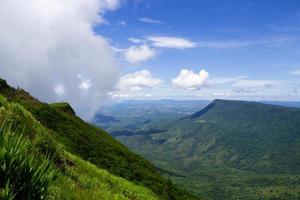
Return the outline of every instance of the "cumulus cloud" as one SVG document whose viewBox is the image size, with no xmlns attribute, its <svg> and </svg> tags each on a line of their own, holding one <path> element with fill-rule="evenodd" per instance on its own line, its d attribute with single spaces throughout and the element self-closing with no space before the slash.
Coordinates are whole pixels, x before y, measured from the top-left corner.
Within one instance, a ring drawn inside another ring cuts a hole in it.
<svg viewBox="0 0 300 200">
<path fill-rule="evenodd" d="M 1 8 L 0 21 L 0 71 L 1 77 L 6 79 L 12 85 L 22 87 L 40 99 L 49 102 L 61 100 L 70 102 L 77 112 L 86 118 L 92 115 L 93 111 L 107 98 L 107 91 L 110 91 L 118 80 L 119 75 L 117 63 L 115 62 L 114 55 L 106 39 L 100 35 L 96 35 L 93 31 L 93 26 L 104 22 L 103 14 L 107 11 L 117 9 L 120 5 L 120 0 L 79 0 L 75 1 L 69 0 L 30 0 L 26 1 L 10 0 L 2 0 L 0 4 Z M 85 91 L 84 95 L 81 90 Z"/>
<path fill-rule="evenodd" d="M 119 90 L 124 91 L 128 91 L 141 90 L 142 88 L 149 87 L 155 87 L 161 84 L 163 82 L 159 79 L 154 77 L 153 76 L 150 71 L 146 70 L 143 70 L 139 71 L 135 71 L 137 72 L 127 74 L 121 77 L 116 87 Z"/>
<path fill-rule="evenodd" d="M 154 88 L 160 85 L 163 82 L 159 79 L 154 77 L 150 71 L 146 70 L 143 70 L 139 71 L 135 71 L 137 72 L 127 74 L 121 77 L 119 81 L 116 86 L 115 91 L 109 94 L 115 97 L 128 97 L 132 92 L 139 91 L 146 88 Z"/>
<path fill-rule="evenodd" d="M 134 46 L 127 48 L 129 49 L 124 50 L 124 55 L 125 61 L 126 61 L 131 64 L 135 64 L 134 65 L 141 63 L 140 62 L 146 61 L 156 56 L 156 50 L 152 48 L 145 44 L 142 45 L 138 46 Z"/>
<path fill-rule="evenodd" d="M 204 85 L 209 77 L 209 73 L 205 70 L 201 70 L 198 74 L 193 72 L 192 70 L 182 69 L 179 74 L 176 78 L 172 80 L 173 85 L 177 86 L 178 87 L 190 90 L 195 90 L 199 89 L 204 86 Z"/>
<path fill-rule="evenodd" d="M 144 18 L 139 18 L 139 21 L 146 23 L 155 24 L 162 24 L 163 22 L 159 20 L 151 19 L 152 18 L 142 17 Z"/>
<path fill-rule="evenodd" d="M 192 48 L 196 47 L 196 43 L 193 42 L 187 39 L 178 37 L 173 37 L 155 36 L 151 36 L 146 38 L 148 39 L 147 40 L 151 42 L 153 46 L 158 47 L 171 48 L 184 49 L 188 48 Z"/>
</svg>

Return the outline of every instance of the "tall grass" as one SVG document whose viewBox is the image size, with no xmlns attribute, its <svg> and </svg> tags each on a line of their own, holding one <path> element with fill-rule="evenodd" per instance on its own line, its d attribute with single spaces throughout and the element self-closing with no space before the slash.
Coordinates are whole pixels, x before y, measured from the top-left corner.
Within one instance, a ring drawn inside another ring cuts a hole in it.
<svg viewBox="0 0 300 200">
<path fill-rule="evenodd" d="M 0 131 L 0 195 L 0 199 L 27 199 L 29 200 L 42 199 L 46 198 L 49 186 L 52 180 L 54 180 L 55 176 L 54 170 L 51 169 L 50 162 L 47 158 L 41 158 L 41 156 L 35 155 L 33 153 L 29 153 L 29 148 L 30 146 L 27 140 L 20 135 L 12 131 L 10 126 L 5 122 Z"/>
</svg>

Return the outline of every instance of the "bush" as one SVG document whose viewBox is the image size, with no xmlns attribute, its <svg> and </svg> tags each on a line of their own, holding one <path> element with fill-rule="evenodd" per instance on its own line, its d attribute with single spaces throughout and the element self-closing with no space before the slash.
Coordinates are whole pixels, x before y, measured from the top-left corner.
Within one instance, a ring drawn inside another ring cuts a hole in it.
<svg viewBox="0 0 300 200">
<path fill-rule="evenodd" d="M 47 191 L 50 184 L 54 179 L 55 175 L 54 170 L 51 169 L 51 165 L 50 161 L 46 158 L 42 158 L 39 156 L 29 153 L 28 149 L 29 145 L 28 141 L 21 136 L 11 131 L 11 127 L 6 125 L 1 128 L 0 133 L 0 199 L 27 199 L 31 200 L 40 199 L 44 199 L 47 195 Z"/>
</svg>

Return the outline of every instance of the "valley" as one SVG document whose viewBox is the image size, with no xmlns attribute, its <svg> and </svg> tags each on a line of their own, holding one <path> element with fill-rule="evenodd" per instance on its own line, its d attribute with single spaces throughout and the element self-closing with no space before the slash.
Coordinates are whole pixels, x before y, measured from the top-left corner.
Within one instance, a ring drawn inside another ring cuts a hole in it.
<svg viewBox="0 0 300 200">
<path fill-rule="evenodd" d="M 299 151 L 300 143 L 300 109 L 295 107 L 279 106 L 257 102 L 216 100 L 212 102 L 203 101 L 193 102 L 175 102 L 176 106 L 169 105 L 170 110 L 164 107 L 164 101 L 151 103 L 151 113 L 149 107 L 150 102 L 145 102 L 117 105 L 111 109 L 107 108 L 106 113 L 117 118 L 120 122 L 107 123 L 99 124 L 107 129 L 114 137 L 134 151 L 144 156 L 155 164 L 162 173 L 187 189 L 208 199 L 299 199 L 300 185 L 299 167 L 300 157 Z M 287 103 L 276 103 L 283 106 Z M 140 114 L 132 112 L 128 110 L 134 110 Z"/>
</svg>

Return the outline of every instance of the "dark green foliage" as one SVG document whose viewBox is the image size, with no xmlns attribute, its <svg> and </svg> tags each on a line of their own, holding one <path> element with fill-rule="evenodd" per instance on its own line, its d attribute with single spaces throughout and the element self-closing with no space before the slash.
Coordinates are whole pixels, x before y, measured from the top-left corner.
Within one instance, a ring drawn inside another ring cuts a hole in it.
<svg viewBox="0 0 300 200">
<path fill-rule="evenodd" d="M 52 136 L 55 140 L 62 144 L 69 151 L 74 154 L 79 156 L 84 159 L 89 161 L 101 168 L 108 170 L 112 174 L 123 177 L 139 185 L 145 186 L 149 188 L 157 194 L 163 199 L 196 199 L 195 197 L 171 184 L 157 172 L 156 168 L 148 161 L 130 151 L 123 145 L 114 139 L 104 131 L 89 124 L 80 119 L 80 118 L 65 110 L 66 103 L 50 105 L 43 103 L 32 97 L 26 92 L 22 90 L 9 87 L 5 82 L 0 83 L 0 93 L 6 97 L 10 101 L 19 103 L 32 113 L 35 118 L 39 121 L 47 128 L 51 130 Z M 44 137 L 42 141 L 38 142 L 41 150 L 44 151 L 43 147 L 46 147 L 46 150 L 52 152 L 53 147 L 50 141 L 46 141 Z"/>
<path fill-rule="evenodd" d="M 257 199 L 271 197 L 269 188 L 280 188 L 277 193 L 272 192 L 274 197 L 284 197 L 283 191 L 288 191 L 289 195 L 296 195 L 300 190 L 300 180 L 294 176 L 300 174 L 300 109 L 276 106 L 253 102 L 216 100 L 204 109 L 192 115 L 173 121 L 168 127 L 164 127 L 167 131 L 159 133 L 140 135 L 127 134 L 116 137 L 122 142 L 143 155 L 165 171 L 165 175 L 201 195 L 209 199 L 231 199 L 235 198 L 246 199 Z M 260 188 L 263 192 L 259 193 Z"/>
<path fill-rule="evenodd" d="M 44 158 L 42 161 L 38 161 L 40 156 L 29 153 L 29 146 L 28 142 L 19 135 L 11 131 L 9 127 L 2 127 L 0 131 L 0 199 L 26 199 L 30 200 L 39 199 L 43 199 L 47 196 L 49 184 L 54 180 L 54 171 L 50 167 L 50 161 Z"/>
<path fill-rule="evenodd" d="M 72 107 L 66 102 L 62 102 L 60 103 L 54 103 L 50 104 L 50 106 L 58 109 L 62 111 L 70 114 L 75 116 L 76 114 Z"/>
</svg>

